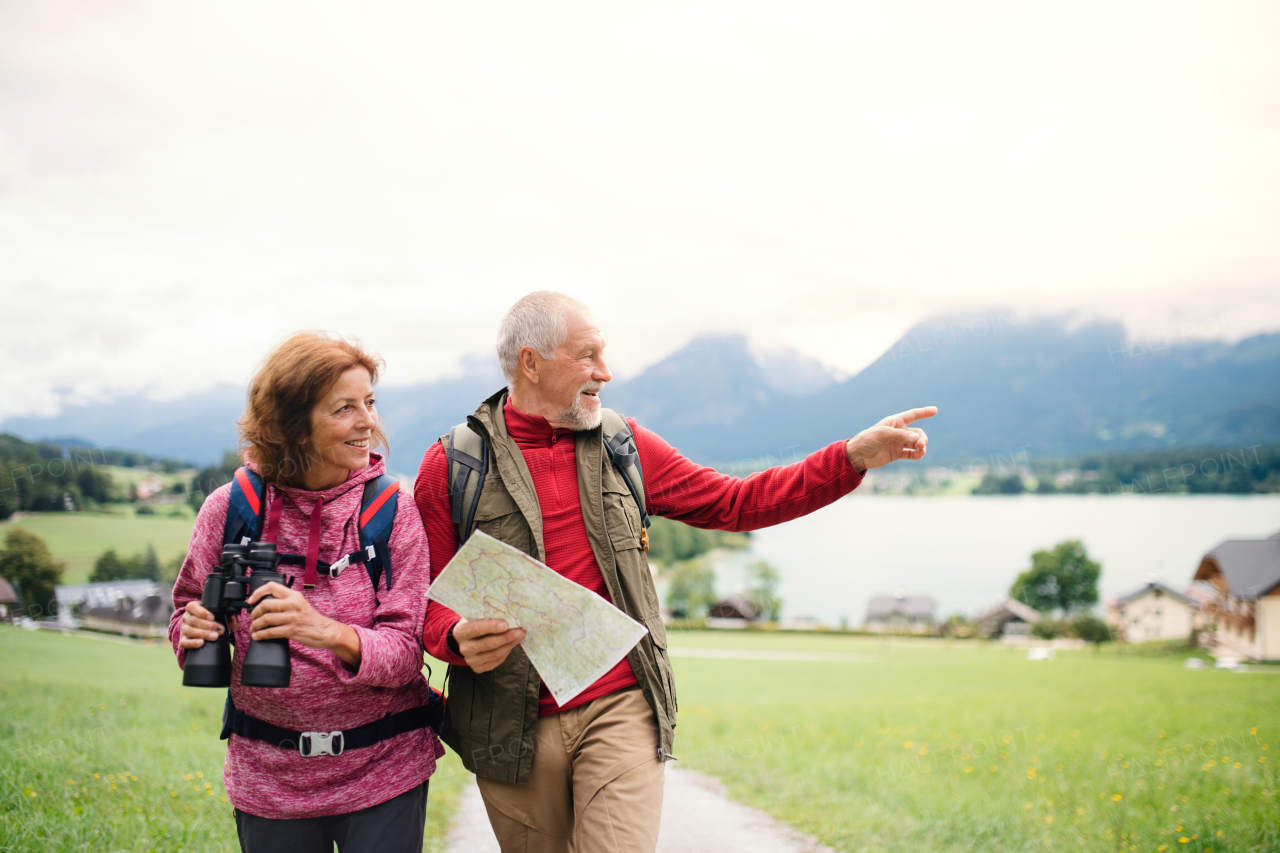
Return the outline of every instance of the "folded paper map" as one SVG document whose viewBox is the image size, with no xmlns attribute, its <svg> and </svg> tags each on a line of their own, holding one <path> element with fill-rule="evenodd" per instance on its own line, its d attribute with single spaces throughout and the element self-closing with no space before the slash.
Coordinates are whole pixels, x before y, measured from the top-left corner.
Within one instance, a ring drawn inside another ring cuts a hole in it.
<svg viewBox="0 0 1280 853">
<path fill-rule="evenodd" d="M 477 530 L 460 549 L 432 584 L 427 595 L 469 620 L 502 619 L 512 628 L 521 626 L 527 633 L 521 645 L 559 706 L 564 705 L 615 666 L 648 631 L 596 593 L 568 580 L 534 558 Z"/>
</svg>

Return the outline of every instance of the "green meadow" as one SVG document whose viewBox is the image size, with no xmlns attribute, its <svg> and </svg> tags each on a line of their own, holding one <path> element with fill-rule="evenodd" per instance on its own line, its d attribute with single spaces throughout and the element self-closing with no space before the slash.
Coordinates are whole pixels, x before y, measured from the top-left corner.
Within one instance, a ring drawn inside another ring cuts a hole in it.
<svg viewBox="0 0 1280 853">
<path fill-rule="evenodd" d="M 221 782 L 225 744 L 218 739 L 225 691 L 185 688 L 169 646 L 101 637 L 27 631 L 0 625 L 0 851 L 238 851 L 231 809 Z M 451 756 L 432 779 L 426 850 L 443 850 L 443 834 L 465 772 Z"/>
<path fill-rule="evenodd" d="M 65 561 L 67 566 L 61 582 L 65 584 L 81 583 L 87 580 L 99 555 L 111 547 L 123 557 L 141 552 L 151 543 L 163 565 L 187 550 L 194 523 L 194 512 L 188 504 L 157 505 L 154 515 L 137 515 L 132 504 L 116 504 L 99 511 L 33 513 L 16 522 L 10 521 L 0 523 L 0 537 L 12 526 L 19 526 L 40 536 L 48 546 L 55 559 Z"/>
<path fill-rule="evenodd" d="M 1184 669 L 1185 654 L 1120 654 L 1114 649 L 1058 652 L 1055 661 L 1029 662 L 1024 653 L 983 642 L 910 641 L 888 642 L 851 636 L 719 632 L 672 633 L 681 711 L 675 750 L 683 767 L 718 776 L 738 800 L 757 806 L 839 850 L 1130 851 L 1274 851 L 1280 848 L 1280 810 L 1277 806 L 1276 752 L 1269 748 L 1280 727 L 1280 672 L 1240 673 Z M 799 660 L 754 660 L 680 656 L 691 649 L 698 654 L 790 654 Z M 847 659 L 805 660 L 805 656 Z"/>
<path fill-rule="evenodd" d="M 755 632 L 672 632 L 681 714 L 676 743 L 679 766 L 720 777 L 735 798 L 761 808 L 841 851 L 1273 851 L 1280 848 L 1273 738 L 1280 723 L 1280 673 L 1186 670 L 1182 654 L 1118 654 L 1113 650 L 1060 652 L 1054 661 L 1030 662 L 1021 654 L 985 642 L 883 641 L 856 637 Z M 224 746 L 217 738 L 223 693 L 183 688 L 168 646 L 0 628 L 0 850 L 236 850 L 233 825 L 220 781 Z M 465 773 L 451 754 L 433 779 L 426 848 L 438 851 Z"/>
</svg>

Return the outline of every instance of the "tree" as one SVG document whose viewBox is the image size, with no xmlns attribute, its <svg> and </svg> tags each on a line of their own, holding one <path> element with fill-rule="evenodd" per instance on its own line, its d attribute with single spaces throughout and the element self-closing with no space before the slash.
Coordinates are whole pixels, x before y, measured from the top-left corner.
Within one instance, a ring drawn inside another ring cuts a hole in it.
<svg viewBox="0 0 1280 853">
<path fill-rule="evenodd" d="M 700 529 L 664 518 L 654 517 L 649 532 L 650 547 L 647 558 L 652 562 L 668 566 L 679 561 L 692 559 L 717 548 L 742 549 L 750 544 L 750 534 Z"/>
<path fill-rule="evenodd" d="M 753 582 L 752 587 L 748 589 L 748 593 L 760 607 L 760 616 L 767 621 L 777 621 L 780 616 L 783 602 L 777 594 L 777 590 L 780 578 L 777 569 L 765 560 L 751 562 L 747 567 L 748 574 Z"/>
<path fill-rule="evenodd" d="M 95 467 L 87 466 L 81 469 L 76 476 L 75 481 L 83 497 L 100 503 L 104 503 L 110 500 L 112 495 L 112 480 L 109 474 Z"/>
<path fill-rule="evenodd" d="M 161 565 L 154 548 L 152 544 L 148 543 L 146 550 L 142 556 L 138 561 L 139 572 L 138 577 L 144 578 L 155 581 L 160 581 L 162 572 Z"/>
<path fill-rule="evenodd" d="M 114 549 L 108 549 L 102 553 L 95 563 L 94 569 L 89 578 L 90 582 L 104 582 L 138 578 L 142 577 L 141 572 L 141 558 L 137 556 L 123 558 L 118 555 Z"/>
<path fill-rule="evenodd" d="M 33 617 L 56 611 L 56 587 L 65 568 L 65 563 L 54 560 L 47 546 L 39 536 L 21 528 L 14 528 L 7 531 L 4 550 L 0 554 L 0 575 L 10 580 L 17 589 L 24 612 Z"/>
<path fill-rule="evenodd" d="M 666 573 L 670 579 L 666 597 L 668 607 L 676 618 L 687 618 L 699 611 L 703 610 L 715 601 L 714 586 L 714 573 L 707 561 L 694 559 L 675 563 Z"/>
<path fill-rule="evenodd" d="M 1055 611 L 1066 613 L 1085 610 L 1099 600 L 1097 587 L 1101 565 L 1089 559 L 1085 548 L 1079 540 L 1070 540 L 1059 543 L 1051 550 L 1038 550 L 1031 555 L 1032 564 L 1030 569 L 1019 574 L 1009 591 L 1011 596 L 1044 613 Z"/>
<path fill-rule="evenodd" d="M 1025 491 L 1025 486 L 1020 475 L 1016 473 L 1004 477 L 993 471 L 989 471 L 984 476 L 979 485 L 972 490 L 972 494 L 977 495 L 1006 494 L 1020 494 Z"/>
</svg>

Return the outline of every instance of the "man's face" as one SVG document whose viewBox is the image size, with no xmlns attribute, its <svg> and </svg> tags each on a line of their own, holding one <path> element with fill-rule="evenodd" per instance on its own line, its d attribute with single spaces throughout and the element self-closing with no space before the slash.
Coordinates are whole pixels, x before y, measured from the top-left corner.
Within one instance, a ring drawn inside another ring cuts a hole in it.
<svg viewBox="0 0 1280 853">
<path fill-rule="evenodd" d="M 613 377 L 604 360 L 605 339 L 593 321 L 574 308 L 565 307 L 567 337 L 552 359 L 544 362 L 540 386 L 540 396 L 561 413 L 553 426 L 582 430 L 594 429 L 601 422 L 601 404 L 597 392 Z"/>
</svg>

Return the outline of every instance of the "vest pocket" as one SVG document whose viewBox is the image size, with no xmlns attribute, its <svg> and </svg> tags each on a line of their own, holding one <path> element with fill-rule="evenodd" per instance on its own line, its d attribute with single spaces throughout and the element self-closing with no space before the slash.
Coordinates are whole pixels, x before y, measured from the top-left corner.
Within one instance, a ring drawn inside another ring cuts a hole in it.
<svg viewBox="0 0 1280 853">
<path fill-rule="evenodd" d="M 529 553 L 532 551 L 532 539 L 528 524 L 515 501 L 499 483 L 487 484 L 476 512 L 476 528 L 497 539 Z M 499 487 L 490 489 L 490 485 Z"/>
<path fill-rule="evenodd" d="M 639 511 L 630 493 L 624 486 L 618 487 L 607 484 L 602 489 L 606 526 L 615 551 L 637 549 L 641 547 L 640 537 L 641 523 Z"/>
<path fill-rule="evenodd" d="M 659 615 L 643 619 L 653 650 L 655 667 L 659 682 L 656 686 L 663 691 L 665 709 L 668 719 L 673 726 L 675 722 L 675 714 L 678 707 L 674 683 L 674 675 L 667 649 L 667 636 L 664 624 Z"/>
</svg>

